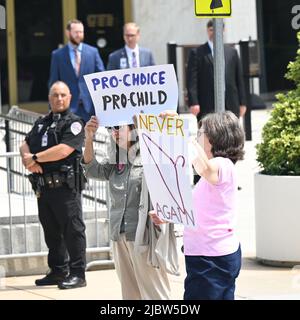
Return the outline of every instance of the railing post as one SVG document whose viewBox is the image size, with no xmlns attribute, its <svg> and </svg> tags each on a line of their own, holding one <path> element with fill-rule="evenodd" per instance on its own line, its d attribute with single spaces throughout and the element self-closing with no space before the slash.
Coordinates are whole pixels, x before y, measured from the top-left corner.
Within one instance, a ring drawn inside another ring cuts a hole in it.
<svg viewBox="0 0 300 320">
<path fill-rule="evenodd" d="M 11 144 L 11 137 L 9 125 L 9 120 L 5 119 L 5 136 L 6 152 L 10 152 L 12 151 Z M 8 189 L 8 193 L 11 193 L 13 180 L 11 179 L 13 179 L 11 174 L 8 174 L 11 172 L 12 168 L 12 161 L 14 161 L 10 158 L 8 158 L 7 165 L 8 166 L 7 171 L 7 181 L 9 181 L 8 186 L 7 184 Z"/>
<path fill-rule="evenodd" d="M 9 125 L 9 120 L 5 119 L 5 140 L 6 148 L 6 152 L 11 152 L 11 145 Z"/>
</svg>

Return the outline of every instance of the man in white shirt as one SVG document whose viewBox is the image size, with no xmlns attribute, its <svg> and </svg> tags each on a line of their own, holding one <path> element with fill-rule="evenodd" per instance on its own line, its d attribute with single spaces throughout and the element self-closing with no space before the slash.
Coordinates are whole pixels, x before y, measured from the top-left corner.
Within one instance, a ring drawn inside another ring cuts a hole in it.
<svg viewBox="0 0 300 320">
<path fill-rule="evenodd" d="M 189 55 L 186 76 L 188 105 L 191 113 L 197 116 L 198 123 L 206 114 L 215 112 L 214 91 L 214 61 L 213 56 L 214 52 L 213 43 L 214 34 L 213 21 L 209 20 L 207 24 L 207 31 L 208 41 L 196 48 L 191 50 Z M 225 109 L 233 112 L 238 117 L 244 117 L 246 110 L 246 98 L 241 63 L 236 49 L 226 44 L 224 46 L 225 68 Z M 194 175 L 194 185 L 199 179 L 199 175 Z"/>
<path fill-rule="evenodd" d="M 120 69 L 140 67 L 155 65 L 154 60 L 152 53 L 149 49 L 145 48 L 139 47 L 138 43 L 140 38 L 140 27 L 135 23 L 131 22 L 125 24 L 123 28 L 123 36 L 125 43 L 124 47 L 113 52 L 109 56 L 107 70 L 111 70 Z"/>
<path fill-rule="evenodd" d="M 214 55 L 213 42 L 214 32 L 212 19 L 207 24 L 207 29 L 208 41 L 197 48 L 191 50 L 188 61 L 187 72 L 187 83 L 188 103 L 191 113 L 197 116 L 198 120 L 208 113 L 215 111 L 214 102 L 214 66 L 213 53 Z M 246 109 L 246 99 L 242 71 L 240 60 L 236 49 L 226 44 L 224 45 L 225 67 L 225 109 L 233 112 L 237 117 L 244 116 Z"/>
</svg>

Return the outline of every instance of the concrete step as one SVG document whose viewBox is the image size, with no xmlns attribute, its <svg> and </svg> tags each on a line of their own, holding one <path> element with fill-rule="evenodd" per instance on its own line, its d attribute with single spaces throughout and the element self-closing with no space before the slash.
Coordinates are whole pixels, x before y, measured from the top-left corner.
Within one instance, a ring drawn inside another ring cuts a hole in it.
<svg viewBox="0 0 300 320">
<path fill-rule="evenodd" d="M 0 225 L 0 255 L 6 255 L 11 253 L 18 254 L 29 252 L 38 252 L 47 250 L 47 247 L 45 243 L 43 230 L 39 223 L 27 223 L 26 226 L 23 224 L 13 224 L 10 228 L 10 225 Z M 105 219 L 99 219 L 96 223 L 96 219 L 85 219 L 87 246 L 88 248 L 108 246 L 109 238 L 108 221 Z"/>
<path fill-rule="evenodd" d="M 0 271 L 1 277 L 18 276 L 33 275 L 40 274 L 44 274 L 48 271 L 47 258 L 48 251 L 43 252 L 22 254 L 4 255 L 0 256 Z M 111 257 L 110 247 L 105 247 L 101 248 L 87 248 L 86 253 L 87 265 L 89 266 L 89 270 L 95 270 L 110 269 L 114 268 L 114 264 Z"/>
</svg>

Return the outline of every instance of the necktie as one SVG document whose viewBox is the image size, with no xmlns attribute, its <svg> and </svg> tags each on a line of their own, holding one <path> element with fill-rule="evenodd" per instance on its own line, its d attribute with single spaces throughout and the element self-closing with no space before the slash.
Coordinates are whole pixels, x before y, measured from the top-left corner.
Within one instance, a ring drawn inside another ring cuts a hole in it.
<svg viewBox="0 0 300 320">
<path fill-rule="evenodd" d="M 137 67 L 137 63 L 136 54 L 133 50 L 132 55 L 132 67 L 135 68 Z"/>
<path fill-rule="evenodd" d="M 75 55 L 75 72 L 78 78 L 79 75 L 80 67 L 80 65 L 81 59 L 77 48 L 74 49 Z"/>
</svg>

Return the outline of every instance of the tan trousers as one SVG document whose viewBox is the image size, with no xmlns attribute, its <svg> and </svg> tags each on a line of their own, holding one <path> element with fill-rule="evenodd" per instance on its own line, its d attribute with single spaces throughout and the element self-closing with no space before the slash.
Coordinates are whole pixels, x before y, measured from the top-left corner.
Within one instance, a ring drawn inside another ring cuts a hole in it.
<svg viewBox="0 0 300 320">
<path fill-rule="evenodd" d="M 112 241 L 112 246 L 115 265 L 116 270 L 121 283 L 122 293 L 123 300 L 166 300 L 170 299 L 170 286 L 166 272 L 160 269 L 154 268 L 147 264 L 147 252 L 140 254 L 136 254 L 134 251 L 134 241 L 126 241 L 125 234 L 121 234 L 121 237 L 119 241 Z"/>
</svg>

